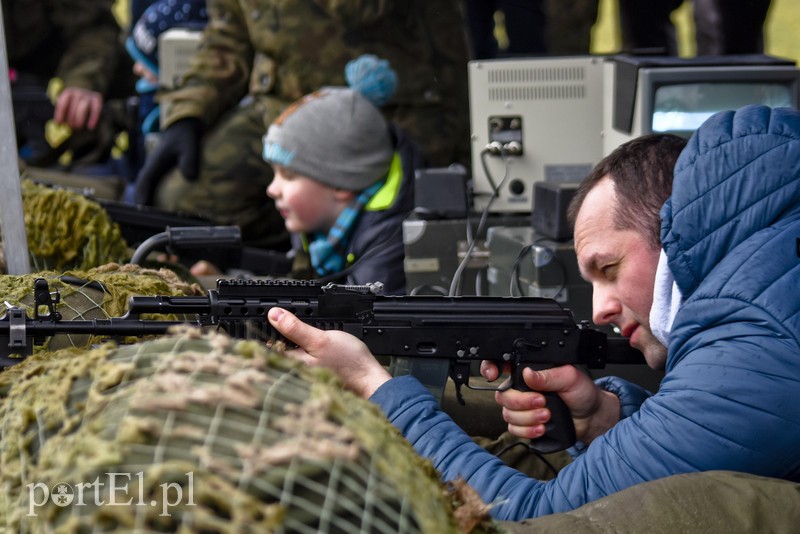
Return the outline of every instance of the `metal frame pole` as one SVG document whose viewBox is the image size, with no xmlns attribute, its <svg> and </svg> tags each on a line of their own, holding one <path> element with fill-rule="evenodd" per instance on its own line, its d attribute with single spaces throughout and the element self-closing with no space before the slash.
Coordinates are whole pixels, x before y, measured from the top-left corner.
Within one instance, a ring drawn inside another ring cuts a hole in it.
<svg viewBox="0 0 800 534">
<path fill-rule="evenodd" d="M 30 272 L 30 261 L 24 219 L 18 161 L 18 148 L 15 134 L 14 117 L 11 96 L 4 21 L 2 9 L 0 5 L 0 192 L 0 226 L 8 274 L 26 274 Z"/>
</svg>

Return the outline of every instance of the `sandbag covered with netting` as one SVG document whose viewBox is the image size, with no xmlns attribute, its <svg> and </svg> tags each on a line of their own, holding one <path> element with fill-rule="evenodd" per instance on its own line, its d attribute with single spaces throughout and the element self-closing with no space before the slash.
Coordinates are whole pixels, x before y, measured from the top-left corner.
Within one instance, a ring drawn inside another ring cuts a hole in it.
<svg viewBox="0 0 800 534">
<path fill-rule="evenodd" d="M 131 254 L 118 224 L 112 220 L 99 203 L 73 191 L 39 185 L 28 179 L 22 179 L 21 185 L 24 220 L 29 254 L 32 271 L 80 269 L 85 270 L 113 262 L 121 263 L 130 258 Z M 5 261 L 1 261 L 2 272 L 6 272 Z"/>
<path fill-rule="evenodd" d="M 488 532 L 496 528 L 486 517 L 487 509 L 473 492 L 443 486 L 429 461 L 421 459 L 374 405 L 348 392 L 324 369 L 310 368 L 267 349 L 263 343 L 191 331 L 118 348 L 109 344 L 86 352 L 67 350 L 34 356 L 0 374 L 0 524 L 15 532 L 277 532 L 306 533 L 329 532 L 409 533 Z"/>
<path fill-rule="evenodd" d="M 48 271 L 22 275 L 0 275 L 0 295 L 3 301 L 11 305 L 24 308 L 28 317 L 34 317 L 34 282 L 38 277 L 47 280 L 51 292 L 58 292 L 60 298 L 54 307 L 64 321 L 77 320 L 106 319 L 123 316 L 127 311 L 128 302 L 131 296 L 144 295 L 169 295 L 182 296 L 207 294 L 197 283 L 188 283 L 168 269 L 149 269 L 130 264 L 122 265 L 111 263 L 91 269 L 60 272 Z M 44 340 L 44 345 L 35 347 L 34 351 L 50 351 L 68 347 L 87 348 L 98 340 L 97 336 L 78 334 L 59 334 Z M 160 316 L 161 319 L 181 319 L 173 316 Z"/>
</svg>

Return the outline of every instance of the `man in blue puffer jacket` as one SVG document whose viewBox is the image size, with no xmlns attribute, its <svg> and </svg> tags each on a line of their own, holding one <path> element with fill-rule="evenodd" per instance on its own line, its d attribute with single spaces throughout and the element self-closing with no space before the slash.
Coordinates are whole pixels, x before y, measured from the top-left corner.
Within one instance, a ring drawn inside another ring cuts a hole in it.
<svg viewBox="0 0 800 534">
<path fill-rule="evenodd" d="M 595 384 L 571 365 L 523 375 L 533 390 L 556 391 L 570 408 L 583 448 L 553 481 L 543 482 L 526 477 L 478 447 L 440 409 L 431 394 L 411 377 L 391 378 L 358 340 L 342 332 L 320 332 L 298 321 L 293 315 L 273 307 L 269 319 L 278 330 L 304 348 L 292 353 L 303 361 L 332 368 L 353 391 L 374 401 L 423 456 L 429 457 L 447 480 L 463 477 L 492 507 L 497 519 L 518 520 L 572 509 L 634 485 L 680 473 L 727 470 L 800 481 L 800 413 L 795 403 L 800 377 L 800 112 L 752 105 L 738 111 L 718 113 L 697 130 L 677 160 L 671 194 L 661 209 L 661 249 L 647 228 L 648 215 L 655 216 L 659 206 L 626 204 L 612 174 L 604 174 L 578 193 L 574 209 L 576 251 L 581 272 L 593 285 L 595 323 L 616 323 L 652 366 L 666 368 L 665 378 L 655 396 L 616 378 Z M 512 433 L 537 438 L 548 415 L 541 394 L 508 390 L 497 395 Z"/>
</svg>

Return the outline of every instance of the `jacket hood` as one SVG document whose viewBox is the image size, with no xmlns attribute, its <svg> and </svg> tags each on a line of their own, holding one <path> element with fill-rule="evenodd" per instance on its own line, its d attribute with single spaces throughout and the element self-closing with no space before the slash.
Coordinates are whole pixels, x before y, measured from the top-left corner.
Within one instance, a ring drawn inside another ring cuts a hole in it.
<svg viewBox="0 0 800 534">
<path fill-rule="evenodd" d="M 661 238 L 674 278 L 684 297 L 688 297 L 714 268 L 739 245 L 755 234 L 800 210 L 800 113 L 790 109 L 753 105 L 734 111 L 720 112 L 708 119 L 693 135 L 676 163 L 672 195 L 661 209 Z"/>
</svg>

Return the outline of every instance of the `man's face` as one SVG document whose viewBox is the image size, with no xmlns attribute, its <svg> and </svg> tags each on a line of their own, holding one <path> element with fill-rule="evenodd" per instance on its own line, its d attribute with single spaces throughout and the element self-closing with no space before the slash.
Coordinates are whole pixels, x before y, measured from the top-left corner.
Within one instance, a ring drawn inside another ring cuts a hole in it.
<svg viewBox="0 0 800 534">
<path fill-rule="evenodd" d="M 593 285 L 593 321 L 598 325 L 615 324 L 623 336 L 630 338 L 630 344 L 643 353 L 650 367 L 663 370 L 666 360 L 666 348 L 655 338 L 650 329 L 649 317 L 652 304 L 655 275 L 660 251 L 652 247 L 640 232 L 633 230 L 621 230 L 616 227 L 614 217 L 617 200 L 613 182 L 607 176 L 588 193 L 576 218 L 574 234 L 576 254 L 581 275 Z"/>
</svg>

